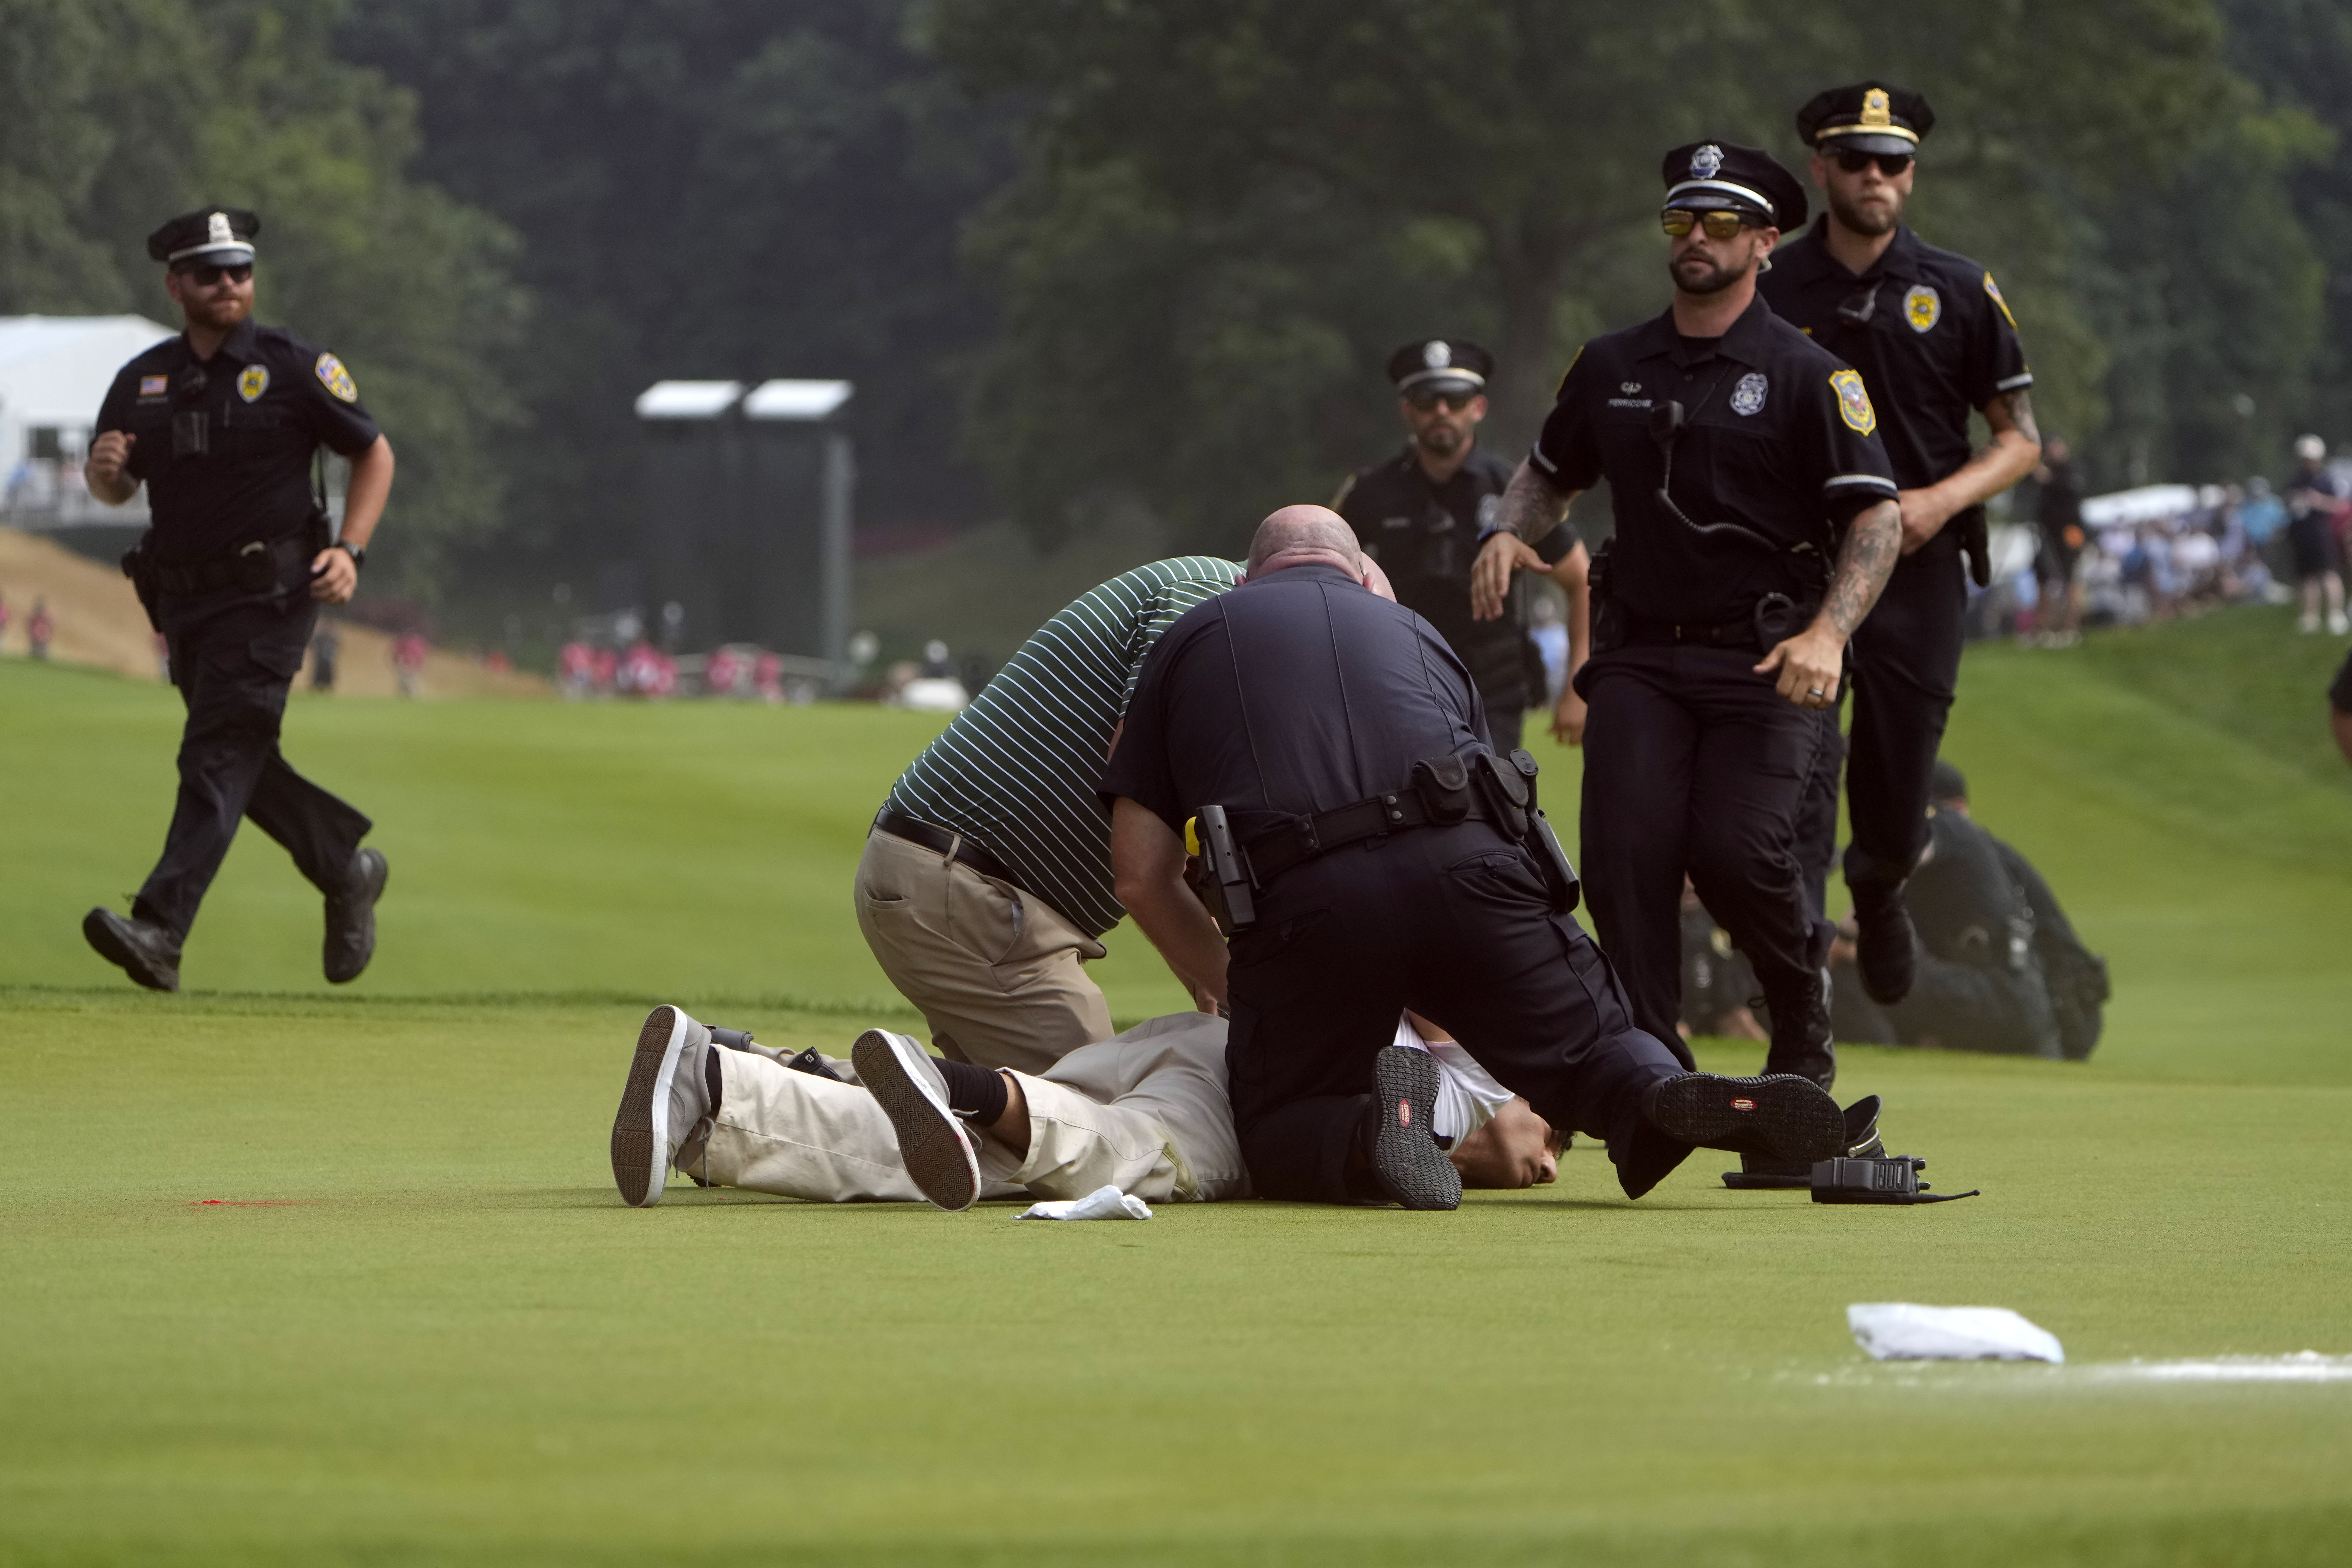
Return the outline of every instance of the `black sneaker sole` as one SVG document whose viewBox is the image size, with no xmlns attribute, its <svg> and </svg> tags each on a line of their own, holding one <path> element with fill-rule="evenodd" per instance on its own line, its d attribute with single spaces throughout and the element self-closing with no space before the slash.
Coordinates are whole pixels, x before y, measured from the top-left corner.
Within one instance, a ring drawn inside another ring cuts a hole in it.
<svg viewBox="0 0 2352 1568">
<path fill-rule="evenodd" d="M 1377 1129 L 1370 1155 L 1375 1176 L 1391 1197 L 1406 1210 L 1451 1211 L 1459 1206 L 1463 1188 L 1459 1173 L 1433 1140 L 1433 1110 L 1442 1073 L 1434 1057 L 1424 1051 L 1389 1047 L 1381 1048 L 1375 1060 Z"/>
<path fill-rule="evenodd" d="M 1750 1152 L 1743 1152 L 1741 1171 L 1722 1173 L 1722 1180 L 1726 1187 L 1748 1190 L 1810 1189 L 1814 1162 L 1776 1158 Z M 1880 1096 L 1865 1096 L 1844 1109 L 1841 1115 L 1846 1146 L 1839 1152 L 1845 1157 L 1859 1158 L 1883 1153 L 1884 1145 L 1875 1129 L 1882 1104 Z"/>
<path fill-rule="evenodd" d="M 852 1048 L 852 1060 L 861 1081 L 891 1121 L 908 1174 L 932 1205 L 953 1213 L 969 1210 L 977 1200 L 980 1187 L 975 1152 L 951 1113 L 942 1111 L 909 1076 L 880 1030 L 863 1033 Z"/>
<path fill-rule="evenodd" d="M 1660 1087 L 1649 1119 L 1667 1137 L 1685 1143 L 1759 1154 L 1769 1159 L 1811 1162 L 1836 1157 L 1846 1148 L 1844 1119 L 1831 1095 L 1808 1079 L 1787 1074 L 1739 1079 L 1696 1072 L 1667 1079 Z"/>
<path fill-rule="evenodd" d="M 81 924 L 86 940 L 102 958 L 124 970 L 128 976 L 145 988 L 173 993 L 180 987 L 177 967 L 163 968 L 154 964 L 148 957 L 121 940 L 102 910 L 92 910 Z"/>
<path fill-rule="evenodd" d="M 631 1206 L 646 1206 L 658 1202 L 667 1168 L 666 1150 L 657 1149 L 654 1113 L 656 1096 L 667 1093 L 660 1073 L 677 1023 L 676 1008 L 665 1005 L 651 1011 L 643 1026 L 612 1130 L 611 1152 L 613 1173 L 621 1196 Z"/>
</svg>

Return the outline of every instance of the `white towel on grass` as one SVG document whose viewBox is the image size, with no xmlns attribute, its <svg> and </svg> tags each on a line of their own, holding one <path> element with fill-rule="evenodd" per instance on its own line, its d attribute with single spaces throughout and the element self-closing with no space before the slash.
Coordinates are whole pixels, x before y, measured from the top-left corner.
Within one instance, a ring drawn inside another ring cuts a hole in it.
<svg viewBox="0 0 2352 1568">
<path fill-rule="evenodd" d="M 1857 1342 L 1875 1360 L 2032 1360 L 2063 1363 L 2065 1357 L 2058 1339 L 2010 1309 L 1989 1307 L 1937 1307 L 1906 1303 L 1865 1303 L 1848 1306 L 1849 1326 Z"/>
<path fill-rule="evenodd" d="M 1114 1184 L 1107 1184 L 1078 1199 L 1040 1201 L 1014 1217 L 1022 1219 L 1079 1220 L 1118 1219 L 1149 1220 L 1153 1211 L 1139 1198 L 1125 1194 Z"/>
</svg>

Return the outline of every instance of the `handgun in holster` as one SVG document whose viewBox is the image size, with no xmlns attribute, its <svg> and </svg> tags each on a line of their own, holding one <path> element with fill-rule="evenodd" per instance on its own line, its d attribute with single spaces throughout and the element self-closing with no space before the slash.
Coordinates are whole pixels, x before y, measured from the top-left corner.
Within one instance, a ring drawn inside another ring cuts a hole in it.
<svg viewBox="0 0 2352 1568">
<path fill-rule="evenodd" d="M 149 547 L 153 533 L 151 528 L 121 557 L 121 569 L 129 580 L 152 629 L 159 634 L 163 630 L 158 611 L 159 588 L 153 569 L 153 558 Z"/>
<path fill-rule="evenodd" d="M 1207 804 L 1185 826 L 1185 847 L 1192 861 L 1192 886 L 1227 940 L 1254 929 L 1256 919 L 1254 899 L 1254 881 L 1244 855 L 1234 837 L 1224 807 Z"/>
<path fill-rule="evenodd" d="M 1966 508 L 1952 520 L 1952 525 L 1957 529 L 1960 548 L 1968 559 L 1969 576 L 1979 589 L 1988 588 L 1990 583 L 1990 563 L 1987 511 L 1982 504 Z"/>
<path fill-rule="evenodd" d="M 1485 749 L 1474 754 L 1472 767 L 1505 835 L 1520 841 L 1532 854 L 1550 892 L 1555 911 L 1564 913 L 1575 910 L 1580 900 L 1580 882 L 1564 849 L 1539 806 L 1536 784 L 1539 767 L 1529 752 L 1521 748 L 1501 760 Z"/>
</svg>

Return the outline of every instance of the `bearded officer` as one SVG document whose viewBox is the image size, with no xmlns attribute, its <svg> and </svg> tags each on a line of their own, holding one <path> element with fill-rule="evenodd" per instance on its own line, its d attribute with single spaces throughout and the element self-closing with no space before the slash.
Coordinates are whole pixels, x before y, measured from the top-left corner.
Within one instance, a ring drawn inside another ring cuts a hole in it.
<svg viewBox="0 0 2352 1568">
<path fill-rule="evenodd" d="M 1476 432 L 1488 409 L 1485 389 L 1494 363 L 1488 350 L 1465 340 L 1433 338 L 1405 344 L 1386 365 L 1411 444 L 1392 459 L 1356 472 L 1332 503 L 1353 528 L 1367 554 L 1382 564 L 1401 603 L 1430 622 L 1469 668 L 1485 707 L 1488 740 L 1499 755 L 1519 747 L 1525 710 L 1543 698 L 1547 683 L 1517 603 L 1507 616 L 1479 621 L 1471 611 L 1470 573 L 1482 536 L 1490 529 L 1513 468 L 1507 460 L 1476 445 Z M 1579 611 L 1588 557 L 1572 527 L 1563 525 L 1544 539 L 1528 563 L 1558 574 Z"/>
<path fill-rule="evenodd" d="M 1883 1005 L 1899 1000 L 1911 987 L 1916 942 L 1902 888 L 1927 843 L 1929 780 L 1956 691 L 1966 600 L 1961 555 L 1967 548 L 1985 581 L 1984 504 L 2036 468 L 2041 449 L 2027 392 L 2032 381 L 2011 315 L 1990 272 L 1971 259 L 1926 245 L 1901 221 L 1916 176 L 1917 149 L 1936 121 L 1922 95 L 1869 80 L 1820 93 L 1796 117 L 1828 208 L 1811 229 L 1780 248 L 1760 289 L 1775 310 L 1863 374 L 1883 422 L 1882 438 L 1901 491 L 1902 555 L 1878 603 L 1853 639 L 1853 733 L 1845 770 L 1853 836 L 1843 864 L 1858 925 L 1858 967 L 1865 992 Z M 1840 744 L 1834 720 L 1806 794 L 1802 853 L 1817 920 L 1835 843 Z M 1992 439 L 1972 455 L 1969 422 L 1972 409 L 1986 417 Z"/>
<path fill-rule="evenodd" d="M 1685 875 L 1753 967 L 1772 1015 L 1768 1073 L 1801 1073 L 1826 1086 L 1834 1079 L 1823 969 L 1830 933 L 1814 921 L 1796 856 L 1797 810 L 1842 681 L 1844 645 L 1874 603 L 1896 557 L 1896 490 L 1861 376 L 1773 313 L 1756 289 L 1781 231 L 1802 225 L 1808 203 L 1796 179 L 1761 150 L 1709 141 L 1674 150 L 1663 164 L 1673 305 L 1655 320 L 1588 342 L 1572 361 L 1541 435 L 1505 495 L 1497 536 L 1481 551 L 1475 585 L 1480 614 L 1496 614 L 1520 550 L 1557 527 L 1574 494 L 1608 479 L 1617 535 L 1593 563 L 1593 653 L 1578 678 L 1588 704 L 1582 819 L 1585 878 L 1598 936 L 1632 993 L 1635 1024 L 1673 1045 L 1679 1010 L 1681 893 Z"/>
<path fill-rule="evenodd" d="M 245 816 L 283 846 L 325 900 L 324 973 L 331 983 L 349 983 L 365 968 L 374 947 L 374 906 L 387 878 L 385 857 L 359 844 L 373 825 L 358 810 L 296 773 L 278 750 L 284 706 L 323 605 L 348 603 L 393 481 L 393 449 L 362 405 L 352 377 L 334 354 L 251 320 L 257 216 L 223 206 L 174 217 L 147 240 L 185 321 L 184 332 L 142 353 L 120 372 L 102 403 L 85 473 L 92 494 L 121 506 L 147 484 L 153 524 L 124 563 L 168 647 L 170 668 L 188 712 L 178 758 L 179 791 L 163 854 L 125 916 L 100 907 L 84 919 L 86 940 L 142 986 L 176 990 L 182 949 L 201 901 Z M 320 445 L 352 462 L 340 538 L 313 493 L 312 461 Z"/>
</svg>

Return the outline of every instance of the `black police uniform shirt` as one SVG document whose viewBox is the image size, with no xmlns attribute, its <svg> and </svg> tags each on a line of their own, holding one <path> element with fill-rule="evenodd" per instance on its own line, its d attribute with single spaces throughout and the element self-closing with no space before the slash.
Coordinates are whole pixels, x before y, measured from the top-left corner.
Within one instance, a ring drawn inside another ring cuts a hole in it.
<svg viewBox="0 0 2352 1568">
<path fill-rule="evenodd" d="M 2017 329 L 1991 273 L 1968 258 L 1927 245 L 1901 225 L 1878 261 L 1858 278 L 1831 254 L 1824 240 L 1827 214 L 1803 234 L 1778 247 L 1758 286 L 1775 311 L 1860 373 L 1875 403 L 1894 477 L 1906 490 L 1937 483 L 1965 465 L 1972 454 L 1969 423 L 1971 412 L 2033 384 Z"/>
<path fill-rule="evenodd" d="M 1100 790 L 1107 802 L 1121 796 L 1138 801 L 1179 832 L 1204 804 L 1226 806 L 1238 839 L 1246 842 L 1285 817 L 1324 812 L 1403 786 L 1417 759 L 1465 754 L 1482 743 L 1484 715 L 1466 668 L 1428 621 L 1376 595 L 1335 567 L 1304 565 L 1284 569 L 1194 607 L 1176 621 L 1146 659 Z"/>
<path fill-rule="evenodd" d="M 119 373 L 103 401 L 95 429 L 134 436 L 125 469 L 148 485 L 155 560 L 166 565 L 183 565 L 226 553 L 251 541 L 271 541 L 300 532 L 313 508 L 311 459 L 320 443 L 344 457 L 355 456 L 377 440 L 379 428 L 362 405 L 351 376 L 336 357 L 278 328 L 258 326 L 248 319 L 233 329 L 209 361 L 196 360 L 184 334 L 164 341 L 132 360 Z M 201 416 L 203 452 L 191 451 L 194 418 L 174 427 L 179 416 Z"/>
<path fill-rule="evenodd" d="M 1430 622 L 1463 658 L 1489 707 L 1507 698 L 1527 705 L 1527 634 L 1512 615 L 1481 622 L 1472 616 L 1470 584 L 1480 533 L 1492 523 L 1515 468 L 1501 458 L 1476 447 L 1443 484 L 1433 480 L 1410 446 L 1396 458 L 1357 472 L 1334 507 L 1349 523 L 1368 553 L 1381 563 L 1401 603 Z M 1573 549 L 1579 536 L 1565 521 L 1534 546 L 1548 564 L 1555 564 Z"/>
<path fill-rule="evenodd" d="M 1858 374 L 1776 315 L 1759 296 L 1718 340 L 1685 340 L 1670 313 L 1587 342 L 1572 362 L 1528 460 L 1562 490 L 1582 490 L 1605 475 L 1610 482 L 1617 531 L 1611 552 L 1610 597 L 1633 616 L 1654 622 L 1705 624 L 1747 616 L 1768 592 L 1816 602 L 1827 582 L 1839 530 L 1858 511 L 1896 494 L 1871 399 Z M 1666 452 L 1653 429 L 1669 402 L 1683 405 L 1685 425 L 1673 447 L 1671 497 L 1687 524 L 1656 499 L 1667 478 Z M 1743 524 L 1776 548 L 1737 536 L 1698 534 L 1689 524 Z"/>
</svg>

